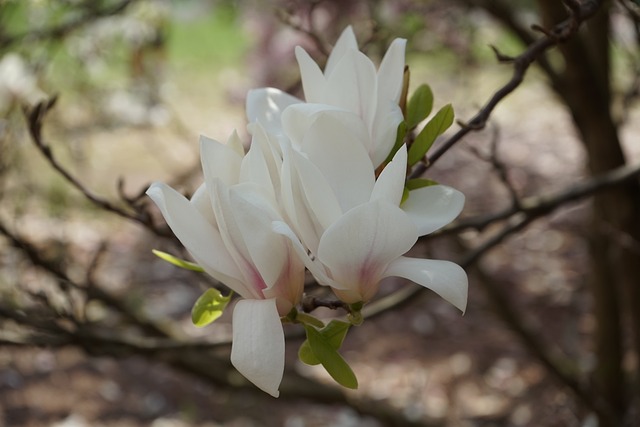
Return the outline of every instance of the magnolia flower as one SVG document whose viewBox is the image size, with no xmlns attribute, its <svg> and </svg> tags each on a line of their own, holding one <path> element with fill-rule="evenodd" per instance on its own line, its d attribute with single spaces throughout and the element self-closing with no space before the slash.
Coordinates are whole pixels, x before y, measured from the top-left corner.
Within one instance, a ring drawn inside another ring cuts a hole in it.
<svg viewBox="0 0 640 427">
<path fill-rule="evenodd" d="M 205 138 L 201 139 L 201 155 L 205 182 L 195 193 L 190 201 L 164 183 L 154 183 L 146 192 L 159 207 L 167 223 L 198 264 L 209 274 L 243 297 L 235 306 L 233 316 L 233 341 L 231 355 L 232 364 L 247 378 L 261 389 L 277 398 L 284 367 L 284 335 L 280 318 L 286 315 L 300 301 L 304 279 L 304 264 L 294 253 L 290 241 L 272 230 L 272 222 L 282 220 L 275 203 L 273 187 L 269 191 L 271 181 L 269 164 L 274 160 L 260 151 L 269 145 L 264 132 L 256 130 L 251 149 L 245 157 L 238 136 L 234 134 L 226 145 Z"/>
<path fill-rule="evenodd" d="M 304 49 L 298 46 L 296 51 L 308 112 L 333 111 L 338 115 L 345 113 L 353 114 L 362 122 L 360 126 L 362 135 L 361 142 L 374 166 L 378 167 L 387 157 L 395 142 L 398 125 L 403 121 L 403 115 L 399 105 L 403 81 L 405 39 L 394 40 L 385 55 L 377 71 L 372 61 L 359 51 L 353 30 L 349 25 L 342 33 L 330 55 L 323 73 Z M 291 105 L 300 104 L 304 105 L 302 101 L 278 89 L 272 88 L 263 88 L 250 91 L 247 97 L 247 115 L 250 122 L 259 121 L 274 135 L 281 136 L 283 131 L 280 122 L 283 111 Z"/>
<path fill-rule="evenodd" d="M 403 115 L 399 105 L 403 82 L 406 39 L 395 39 L 385 54 L 377 71 L 372 61 L 359 50 L 353 30 L 350 25 L 342 33 L 329 56 L 323 73 L 319 67 L 302 47 L 297 47 L 295 53 L 299 65 L 306 102 L 325 104 L 356 113 L 363 121 L 369 136 L 365 147 L 375 168 L 386 159 L 394 144 L 398 126 L 403 119 Z"/>
<path fill-rule="evenodd" d="M 296 110 L 308 107 L 295 105 L 288 108 L 283 115 L 283 127 L 288 134 L 297 134 L 302 138 L 285 153 L 281 178 L 282 201 L 289 223 L 279 222 L 273 228 L 291 239 L 298 253 L 319 283 L 330 286 L 343 301 L 350 303 L 370 300 L 376 293 L 383 278 L 391 276 L 404 277 L 433 290 L 455 306 L 464 311 L 467 297 L 467 276 L 462 268 L 452 262 L 409 258 L 402 256 L 414 245 L 419 236 L 433 232 L 452 221 L 461 211 L 464 201 L 463 194 L 449 187 L 438 185 L 412 191 L 407 201 L 401 205 L 406 174 L 407 154 L 406 146 L 402 146 L 376 180 L 373 166 L 364 147 L 360 143 L 361 132 L 356 118 L 350 121 L 348 113 L 336 114 L 332 111 L 314 112 L 315 116 L 308 121 L 289 120 Z M 301 122 L 305 129 L 295 129 Z"/>
</svg>

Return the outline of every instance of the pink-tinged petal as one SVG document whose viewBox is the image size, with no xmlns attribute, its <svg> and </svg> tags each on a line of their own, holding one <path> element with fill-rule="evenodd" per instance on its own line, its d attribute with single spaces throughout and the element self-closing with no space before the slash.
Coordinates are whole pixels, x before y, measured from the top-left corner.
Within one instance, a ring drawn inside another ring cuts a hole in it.
<svg viewBox="0 0 640 427">
<path fill-rule="evenodd" d="M 261 122 L 270 132 L 277 132 L 280 128 L 280 117 L 285 108 L 292 104 L 301 103 L 301 100 L 283 91 L 273 88 L 260 88 L 248 91 L 246 102 L 246 113 L 249 122 Z"/>
<path fill-rule="evenodd" d="M 358 291 L 365 301 L 373 297 L 383 273 L 389 263 L 409 250 L 417 240 L 417 231 L 414 225 L 399 207 L 380 201 L 373 201 L 356 207 L 345 214 L 323 234 L 319 245 L 318 259 L 327 267 L 340 289 L 350 289 Z"/>
<path fill-rule="evenodd" d="M 292 247 L 299 259 L 303 261 L 308 270 L 321 285 L 337 288 L 341 286 L 338 283 L 332 280 L 327 274 L 325 267 L 316 259 L 311 258 L 306 249 L 302 244 L 297 236 L 288 224 L 282 221 L 274 221 L 272 224 L 273 231 L 282 235 L 290 240 L 292 244 Z"/>
<path fill-rule="evenodd" d="M 327 60 L 324 72 L 324 75 L 328 77 L 334 70 L 337 65 L 348 51 L 353 50 L 358 50 L 357 42 L 352 26 L 347 26 L 343 31 L 336 42 Z"/>
<path fill-rule="evenodd" d="M 201 135 L 200 142 L 201 161 L 205 177 L 205 182 L 208 184 L 210 180 L 217 178 L 227 185 L 232 185 L 238 182 L 242 158 L 235 149 L 227 145 Z"/>
<path fill-rule="evenodd" d="M 399 206 L 403 195 L 407 166 L 407 152 L 406 145 L 403 144 L 394 156 L 391 162 L 386 165 L 376 181 L 370 200 L 383 200 L 395 206 Z"/>
<path fill-rule="evenodd" d="M 370 59 L 357 50 L 349 50 L 344 55 L 331 74 L 327 78 L 327 84 L 324 102 L 354 112 L 368 125 L 372 124 L 376 112 L 377 100 L 377 77 L 375 67 Z"/>
<path fill-rule="evenodd" d="M 319 114 L 315 121 L 306 133 L 301 150 L 308 158 L 320 170 L 331 187 L 338 200 L 343 212 L 369 200 L 375 180 L 375 174 L 370 160 L 366 151 L 358 137 L 357 131 L 353 131 L 356 125 L 347 127 L 342 120 L 328 114 Z"/>
<path fill-rule="evenodd" d="M 324 95 L 326 83 L 325 77 L 317 64 L 302 47 L 298 46 L 295 50 L 295 55 L 299 66 L 302 84 L 306 102 L 314 103 L 317 102 L 322 102 Z"/>
<path fill-rule="evenodd" d="M 405 55 L 406 39 L 395 39 L 390 46 L 384 56 L 377 73 L 378 81 L 378 101 L 389 100 L 394 101 L 397 105 L 401 93 L 404 73 L 405 61 Z"/>
<path fill-rule="evenodd" d="M 227 251 L 219 233 L 184 196 L 165 184 L 161 183 L 155 183 L 145 192 L 158 206 L 170 228 L 200 266 L 204 268 L 206 272 L 216 279 L 224 283 L 242 296 L 247 297 L 251 294 L 241 281 L 242 275 L 238 269 Z"/>
<path fill-rule="evenodd" d="M 402 112 L 398 104 L 392 101 L 387 101 L 381 100 L 378 104 L 375 119 L 371 126 L 371 135 L 372 143 L 369 151 L 372 162 L 376 168 L 387 158 L 395 144 L 398 126 L 404 119 Z"/>
<path fill-rule="evenodd" d="M 431 233 L 452 222 L 459 214 L 463 209 L 465 198 L 464 194 L 450 187 L 439 185 L 435 185 L 417 189 L 410 192 L 407 200 L 403 203 L 401 207 L 418 227 L 419 235 L 422 236 Z"/>
<path fill-rule="evenodd" d="M 231 362 L 237 370 L 257 387 L 275 397 L 279 395 L 278 389 L 283 377 L 285 357 L 285 343 L 283 330 L 275 299 L 259 300 L 252 300 L 246 299 L 238 301 L 233 311 L 233 338 L 231 354 Z"/>
<path fill-rule="evenodd" d="M 401 257 L 391 263 L 384 274 L 385 277 L 393 276 L 406 278 L 420 285 L 432 290 L 464 313 L 467 304 L 468 288 L 468 279 L 465 271 L 459 265 L 448 261 L 421 259 Z"/>
</svg>

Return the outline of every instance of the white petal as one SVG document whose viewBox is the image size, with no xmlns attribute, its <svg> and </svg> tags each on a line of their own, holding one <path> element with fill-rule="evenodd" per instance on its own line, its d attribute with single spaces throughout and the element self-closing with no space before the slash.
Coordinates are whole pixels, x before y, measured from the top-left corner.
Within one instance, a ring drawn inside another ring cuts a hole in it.
<svg viewBox="0 0 640 427">
<path fill-rule="evenodd" d="M 309 255 L 307 251 L 289 225 L 281 221 L 274 221 L 271 226 L 275 232 L 284 236 L 292 242 L 292 246 L 298 257 L 302 260 L 309 271 L 321 285 L 328 286 L 335 288 L 340 288 L 339 284 L 328 277 L 324 267 L 317 259 L 312 259 Z"/>
<path fill-rule="evenodd" d="M 403 144 L 394 156 L 391 162 L 386 165 L 376 181 L 370 200 L 383 200 L 395 206 L 399 206 L 403 196 L 407 167 L 407 146 Z"/>
<path fill-rule="evenodd" d="M 377 77 L 375 67 L 371 60 L 359 51 L 352 49 L 345 53 L 344 57 L 339 61 L 330 76 L 328 76 L 324 102 L 354 112 L 370 127 L 376 113 L 377 99 Z"/>
<path fill-rule="evenodd" d="M 407 200 L 403 203 L 401 207 L 409 216 L 414 222 L 418 228 L 420 237 L 421 236 L 431 233 L 452 222 L 459 214 L 463 208 L 465 199 L 464 194 L 450 187 L 439 185 L 435 185 L 417 189 L 411 191 Z"/>
<path fill-rule="evenodd" d="M 359 289 L 366 300 L 374 295 L 370 288 L 377 287 L 384 271 L 389 263 L 409 250 L 417 240 L 417 229 L 400 208 L 381 201 L 374 201 L 359 206 L 349 211 L 323 234 L 318 249 L 318 258 L 331 272 L 332 277 L 340 284 L 342 289 Z"/>
<path fill-rule="evenodd" d="M 304 93 L 306 102 L 314 103 L 323 101 L 326 83 L 325 77 L 316 63 L 302 47 L 297 46 L 295 50 L 295 55 L 299 66 Z"/>
<path fill-rule="evenodd" d="M 465 271 L 459 265 L 448 261 L 421 259 L 402 257 L 391 263 L 385 273 L 385 277 L 394 276 L 406 278 L 433 291 L 463 312 L 465 311 L 467 303 L 468 287 L 468 279 Z"/>
<path fill-rule="evenodd" d="M 198 211 L 213 227 L 217 229 L 217 225 L 211 202 L 208 191 L 205 184 L 203 182 L 198 188 L 191 197 L 190 202 Z"/>
<path fill-rule="evenodd" d="M 278 389 L 282 380 L 284 369 L 285 343 L 283 329 L 277 309 L 275 299 L 259 300 L 252 300 L 246 299 L 238 302 L 234 308 L 233 317 L 233 340 L 231 354 L 231 362 L 238 371 L 250 381 L 262 390 L 275 397 L 279 395 Z"/>
<path fill-rule="evenodd" d="M 303 104 L 297 104 L 290 107 L 285 110 L 282 115 L 282 125 L 284 132 L 291 140 L 294 147 L 299 148 L 307 132 L 320 113 L 332 115 L 338 119 L 345 115 L 353 115 L 354 113 L 330 105 L 314 103 L 305 103 Z M 366 136 L 368 131 L 364 127 L 361 132 Z M 351 121 L 351 118 L 346 118 L 345 120 Z"/>
<path fill-rule="evenodd" d="M 251 295 L 239 279 L 243 276 L 227 251 L 219 233 L 198 211 L 186 198 L 164 183 L 155 183 L 145 192 L 158 206 L 169 226 L 180 241 L 187 249 L 199 265 L 205 269 L 208 274 L 222 282 L 241 295 L 246 297 Z"/>
<path fill-rule="evenodd" d="M 271 132 L 277 132 L 280 128 L 280 117 L 283 110 L 290 105 L 303 102 L 301 100 L 283 91 L 273 88 L 260 88 L 248 91 L 246 102 L 246 112 L 249 123 L 259 121 Z"/>
<path fill-rule="evenodd" d="M 214 178 L 217 178 L 227 185 L 232 185 L 238 182 L 242 158 L 235 149 L 227 145 L 201 135 L 200 140 L 201 161 L 205 177 L 205 183 Z"/>
<path fill-rule="evenodd" d="M 379 101 L 384 100 L 390 100 L 398 104 L 401 93 L 404 73 L 405 61 L 405 55 L 406 39 L 395 39 L 387 50 L 378 70 L 378 97 Z"/>
<path fill-rule="evenodd" d="M 343 121 L 329 114 L 320 113 L 315 121 L 306 134 L 303 143 L 302 150 L 311 162 L 316 165 L 332 188 L 344 212 L 353 207 L 369 200 L 375 181 L 375 175 L 372 164 L 366 151 L 358 137 L 356 126 L 359 121 L 354 118 L 354 125 L 347 127 Z"/>
<path fill-rule="evenodd" d="M 386 101 L 382 100 L 378 104 L 375 118 L 371 127 L 371 147 L 369 151 L 372 162 L 376 168 L 387 158 L 396 141 L 397 130 L 398 126 L 404 119 L 402 112 L 398 104 L 392 101 Z"/>
<path fill-rule="evenodd" d="M 251 184 L 241 184 L 231 188 L 229 193 L 230 211 L 240 233 L 234 240 L 238 245 L 241 238 L 243 242 L 242 247 L 246 247 L 247 252 L 245 256 L 249 259 L 268 288 L 272 287 L 278 280 L 283 269 L 288 263 L 288 253 L 286 241 L 282 236 L 272 231 L 271 221 L 279 218 L 270 203 L 261 192 L 262 189 Z"/>
<path fill-rule="evenodd" d="M 324 75 L 328 77 L 332 73 L 338 62 L 344 57 L 345 53 L 351 50 L 358 50 L 357 42 L 352 26 L 347 26 L 343 31 L 336 42 L 327 60 L 324 72 Z"/>
<path fill-rule="evenodd" d="M 225 144 L 238 154 L 241 158 L 244 157 L 245 153 L 243 145 L 241 140 L 236 130 L 234 129 L 232 133 L 228 138 Z"/>
</svg>

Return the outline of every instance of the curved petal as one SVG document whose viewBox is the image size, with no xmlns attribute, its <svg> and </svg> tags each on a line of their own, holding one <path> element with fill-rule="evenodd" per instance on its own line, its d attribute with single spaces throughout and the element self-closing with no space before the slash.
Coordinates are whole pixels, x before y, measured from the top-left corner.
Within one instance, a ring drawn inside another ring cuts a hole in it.
<svg viewBox="0 0 640 427">
<path fill-rule="evenodd" d="M 381 100 L 378 104 L 375 118 L 370 128 L 372 142 L 369 151 L 372 162 L 376 168 L 387 158 L 395 143 L 398 126 L 404 119 L 402 112 L 398 104 L 392 101 Z"/>
<path fill-rule="evenodd" d="M 246 248 L 246 252 L 242 255 L 253 265 L 260 278 L 252 278 L 254 282 L 264 281 L 267 288 L 272 287 L 278 280 L 288 261 L 288 251 L 285 239 L 272 231 L 271 222 L 278 218 L 277 213 L 262 193 L 261 189 L 251 184 L 241 184 L 231 188 L 229 192 L 229 211 L 224 215 L 232 215 L 240 235 L 235 237 L 234 241 L 238 247 Z"/>
<path fill-rule="evenodd" d="M 158 206 L 172 231 L 193 257 L 196 262 L 209 274 L 216 279 L 224 283 L 242 296 L 246 297 L 252 295 L 241 281 L 242 275 L 231 257 L 224 244 L 219 233 L 184 196 L 165 184 L 161 183 L 155 183 L 145 192 Z"/>
<path fill-rule="evenodd" d="M 384 274 L 385 277 L 393 276 L 406 278 L 420 285 L 432 290 L 464 313 L 467 304 L 468 288 L 468 279 L 465 271 L 458 265 L 449 261 L 421 259 L 401 257 L 391 263 Z"/>
<path fill-rule="evenodd" d="M 275 88 L 261 88 L 250 90 L 247 95 L 246 102 L 246 112 L 249 123 L 260 121 L 270 132 L 276 133 L 281 132 L 280 118 L 284 109 L 290 105 L 303 102 L 301 100 L 285 92 Z"/>
<path fill-rule="evenodd" d="M 399 206 L 403 196 L 407 167 L 407 149 L 404 143 L 394 156 L 391 162 L 387 164 L 377 179 L 372 192 L 370 200 L 383 200 L 395 206 Z"/>
<path fill-rule="evenodd" d="M 293 231 L 288 224 L 282 221 L 274 221 L 271 226 L 275 232 L 284 236 L 292 242 L 292 247 L 298 256 L 304 263 L 308 270 L 321 285 L 337 288 L 341 286 L 329 277 L 326 272 L 323 265 L 316 259 L 312 259 L 300 241 L 297 235 Z"/>
<path fill-rule="evenodd" d="M 398 104 L 402 88 L 404 74 L 405 60 L 405 54 L 406 40 L 397 38 L 393 41 L 382 60 L 377 73 L 378 81 L 378 100 L 391 100 Z"/>
<path fill-rule="evenodd" d="M 454 220 L 463 209 L 465 198 L 464 194 L 450 187 L 439 185 L 434 185 L 417 189 L 410 192 L 407 200 L 403 203 L 401 207 L 409 216 L 418 228 L 420 237 L 421 236 L 434 232 Z"/>
<path fill-rule="evenodd" d="M 295 49 L 295 55 L 299 66 L 302 84 L 306 102 L 322 102 L 326 84 L 326 79 L 319 67 L 316 63 L 302 47 L 298 46 Z"/>
<path fill-rule="evenodd" d="M 259 300 L 253 300 L 245 299 L 238 302 L 234 308 L 233 317 L 233 338 L 231 354 L 231 361 L 234 367 L 251 382 L 264 391 L 275 397 L 279 395 L 278 389 L 282 380 L 284 369 L 285 343 L 283 329 L 277 309 L 275 299 Z"/>
<path fill-rule="evenodd" d="M 371 60 L 365 55 L 357 50 L 352 49 L 345 53 L 331 74 L 327 76 L 327 83 L 324 98 L 324 102 L 356 113 L 369 127 L 372 123 L 376 112 L 377 100 L 377 77 L 375 67 Z"/>
<path fill-rule="evenodd" d="M 294 147 L 299 148 L 303 140 L 306 133 L 317 118 L 319 114 L 326 114 L 331 115 L 337 119 L 342 118 L 343 115 L 354 115 L 352 113 L 334 106 L 316 103 L 295 104 L 284 111 L 282 115 L 282 127 L 285 133 L 291 140 Z M 366 137 L 367 131 L 364 127 L 361 131 Z M 353 121 L 353 119 L 344 119 L 346 120 Z"/>
<path fill-rule="evenodd" d="M 208 191 L 204 183 L 199 186 L 191 197 L 190 202 L 207 221 L 217 230 L 217 225 L 211 202 Z"/>
<path fill-rule="evenodd" d="M 328 77 L 333 71 L 336 66 L 348 51 L 353 50 L 358 50 L 358 45 L 352 26 L 347 26 L 343 31 L 336 42 L 327 60 L 324 72 L 324 75 Z"/>
<path fill-rule="evenodd" d="M 339 202 L 343 212 L 369 200 L 375 181 L 375 173 L 368 155 L 357 134 L 353 129 L 356 125 L 348 127 L 342 120 L 328 114 L 320 113 L 317 118 L 306 134 L 303 142 L 302 151 L 315 166 L 320 170 L 331 187 Z"/>
<path fill-rule="evenodd" d="M 364 301 L 373 297 L 383 273 L 389 263 L 409 250 L 418 238 L 417 231 L 414 225 L 399 207 L 380 201 L 373 201 L 359 206 L 346 213 L 322 235 L 318 250 L 318 258 L 331 272 L 332 278 L 340 284 L 340 289 L 354 289 L 359 291 Z"/>
<path fill-rule="evenodd" d="M 237 153 L 235 149 L 227 145 L 201 135 L 200 140 L 200 149 L 202 166 L 205 176 L 205 181 L 208 184 L 211 179 L 215 178 L 219 179 L 227 185 L 232 185 L 238 182 L 242 157 Z"/>
</svg>

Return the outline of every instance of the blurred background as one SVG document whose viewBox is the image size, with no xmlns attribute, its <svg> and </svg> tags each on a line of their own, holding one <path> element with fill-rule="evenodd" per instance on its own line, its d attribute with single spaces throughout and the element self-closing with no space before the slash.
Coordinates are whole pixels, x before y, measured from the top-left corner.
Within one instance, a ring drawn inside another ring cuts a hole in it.
<svg viewBox="0 0 640 427">
<path fill-rule="evenodd" d="M 640 49 L 640 8 L 635 1 L 587 2 L 526 1 L 440 0 L 273 1 L 169 0 L 0 0 L 0 426 L 149 426 L 156 427 L 211 426 L 638 426 L 638 351 L 640 344 L 640 192 L 637 176 L 640 159 Z M 377 62 L 395 37 L 407 38 L 412 90 L 427 82 L 435 95 L 434 111 L 451 102 L 459 121 L 436 143 L 436 147 L 463 127 L 524 64 L 510 61 L 538 39 L 558 36 L 559 29 L 571 30 L 569 41 L 538 56 L 522 84 L 496 107 L 486 125 L 473 130 L 428 169 L 425 176 L 463 191 L 468 201 L 455 227 L 420 242 L 413 255 L 458 261 L 470 272 L 469 305 L 465 316 L 433 294 L 398 281 L 385 283 L 380 300 L 372 304 L 369 320 L 349 334 L 342 351 L 361 383 L 358 391 L 339 390 L 322 369 L 301 364 L 295 355 L 302 340 L 296 328 L 287 329 L 287 373 L 277 401 L 249 385 L 229 364 L 230 320 L 227 315 L 202 330 L 191 324 L 190 308 L 205 288 L 217 285 L 201 275 L 177 268 L 151 255 L 152 248 L 187 257 L 143 193 L 152 181 L 164 181 L 188 195 L 201 183 L 198 143 L 201 134 L 224 142 L 235 128 L 248 145 L 243 102 L 248 89 L 272 85 L 302 97 L 293 48 L 302 44 L 320 64 L 346 25 L 352 25 L 363 50 Z M 569 23 L 581 24 L 588 21 L 575 33 Z"/>
</svg>

